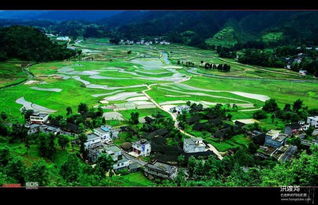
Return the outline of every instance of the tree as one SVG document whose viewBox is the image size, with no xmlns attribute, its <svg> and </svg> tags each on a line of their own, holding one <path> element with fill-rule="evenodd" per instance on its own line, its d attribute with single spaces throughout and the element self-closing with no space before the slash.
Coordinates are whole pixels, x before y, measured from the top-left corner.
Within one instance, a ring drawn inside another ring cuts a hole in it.
<svg viewBox="0 0 318 205">
<path fill-rule="evenodd" d="M 78 111 L 80 114 L 84 114 L 88 112 L 88 110 L 89 110 L 87 105 L 83 103 L 80 103 L 78 107 Z"/>
<path fill-rule="evenodd" d="M 130 122 L 133 124 L 138 124 L 139 122 L 139 113 L 137 112 L 132 112 L 131 115 Z"/>
<path fill-rule="evenodd" d="M 25 140 L 27 136 L 27 128 L 22 124 L 13 124 L 12 127 L 11 136 L 13 137 L 12 140 L 13 141 L 20 139 L 21 140 Z"/>
<path fill-rule="evenodd" d="M 276 99 L 270 99 L 266 101 L 265 100 L 265 104 L 262 109 L 267 112 L 271 113 L 276 111 L 280 109 L 279 108 L 275 100 Z"/>
<path fill-rule="evenodd" d="M 3 136 L 8 136 L 9 134 L 9 129 L 8 128 L 4 123 L 0 122 L 0 135 Z"/>
<path fill-rule="evenodd" d="M 315 129 L 313 126 L 309 126 L 307 130 L 305 132 L 307 136 L 312 136 L 312 134 Z"/>
<path fill-rule="evenodd" d="M 265 111 L 261 110 L 259 110 L 254 113 L 253 114 L 253 118 L 257 119 L 258 120 L 262 119 L 266 119 L 267 115 Z"/>
<path fill-rule="evenodd" d="M 85 144 L 87 140 L 87 136 L 84 134 L 80 134 L 78 137 L 78 138 L 80 142 L 80 152 L 82 155 L 84 159 L 86 159 L 87 153 L 86 149 L 85 148 Z"/>
<path fill-rule="evenodd" d="M 114 161 L 113 160 L 108 154 L 104 154 L 104 153 L 100 155 L 97 160 L 95 169 L 98 174 L 103 177 L 104 175 L 105 177 L 105 172 L 111 171 L 113 168 Z"/>
<path fill-rule="evenodd" d="M 26 110 L 23 112 L 24 118 L 27 122 L 28 121 L 30 120 L 30 116 L 33 115 L 34 111 L 32 110 Z"/>
<path fill-rule="evenodd" d="M 271 116 L 272 124 L 275 120 L 275 114 L 272 114 Z"/>
<path fill-rule="evenodd" d="M 23 184 L 25 180 L 24 179 L 25 167 L 22 162 L 21 158 L 17 157 L 13 157 L 15 158 L 11 158 L 6 167 L 6 172 L 8 176 L 13 178 L 17 180 L 18 182 Z"/>
<path fill-rule="evenodd" d="M 67 107 L 66 110 L 67 111 L 67 115 L 73 114 L 72 113 L 72 108 L 71 107 Z"/>
<path fill-rule="evenodd" d="M 47 167 L 44 161 L 42 160 L 41 160 L 33 163 L 31 167 L 27 168 L 25 174 L 25 180 L 31 182 L 38 182 L 40 186 L 44 186 L 48 184 L 48 178 L 49 172 Z"/>
<path fill-rule="evenodd" d="M 69 155 L 67 161 L 63 163 L 63 164 L 60 169 L 60 173 L 63 178 L 68 182 L 78 182 L 78 180 L 80 173 L 80 164 L 78 158 L 74 155 Z"/>
<path fill-rule="evenodd" d="M 39 148 L 41 156 L 46 157 L 44 158 L 52 159 L 55 153 L 56 153 L 56 149 L 54 141 L 55 136 L 53 134 L 47 135 L 49 134 L 40 134 L 39 137 Z"/>
<path fill-rule="evenodd" d="M 8 117 L 6 113 L 2 111 L 0 115 L 1 118 L 4 122 Z"/>
<path fill-rule="evenodd" d="M 303 101 L 299 99 L 297 100 L 293 103 L 293 111 L 296 112 L 300 112 L 298 111 L 302 108 L 303 102 Z"/>
<path fill-rule="evenodd" d="M 0 149 L 0 165 L 2 166 L 6 166 L 9 161 L 10 157 L 10 152 L 8 147 L 6 146 L 2 147 Z"/>
<path fill-rule="evenodd" d="M 62 135 L 58 135 L 58 142 L 62 149 L 66 149 L 65 148 L 69 142 L 69 140 L 68 136 Z"/>
<path fill-rule="evenodd" d="M 289 104 L 285 104 L 284 109 L 283 110 L 288 112 L 291 111 L 291 105 Z"/>
</svg>

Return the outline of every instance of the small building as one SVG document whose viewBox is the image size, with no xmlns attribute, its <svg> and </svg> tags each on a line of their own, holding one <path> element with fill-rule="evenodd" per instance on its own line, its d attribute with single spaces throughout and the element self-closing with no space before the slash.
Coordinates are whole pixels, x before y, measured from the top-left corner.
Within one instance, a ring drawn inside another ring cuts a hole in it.
<svg viewBox="0 0 318 205">
<path fill-rule="evenodd" d="M 309 125 L 314 127 L 317 128 L 318 128 L 318 116 L 310 116 L 312 117 L 307 117 L 307 124 L 309 124 Z"/>
<path fill-rule="evenodd" d="M 287 137 L 287 135 L 282 133 L 281 134 L 279 130 L 270 130 L 270 131 L 266 133 L 265 140 L 265 146 L 269 146 L 277 148 L 283 145 L 284 145 L 285 141 Z"/>
<path fill-rule="evenodd" d="M 143 165 L 138 164 L 140 163 L 135 162 L 131 162 L 128 167 L 129 172 L 136 172 L 140 170 L 142 166 Z"/>
<path fill-rule="evenodd" d="M 101 138 L 101 140 L 109 142 L 110 140 L 111 142 L 110 129 L 111 128 L 104 126 L 102 126 L 99 128 L 94 129 L 94 134 Z"/>
<path fill-rule="evenodd" d="M 286 125 L 285 128 L 284 133 L 290 136 L 296 134 L 300 133 L 299 132 L 302 128 L 302 126 L 298 123 L 291 123 L 293 124 Z"/>
<path fill-rule="evenodd" d="M 43 125 L 40 125 L 38 129 L 39 129 L 40 132 L 49 133 L 51 133 L 55 135 L 60 134 L 62 130 L 58 127 L 46 125 L 41 124 Z"/>
<path fill-rule="evenodd" d="M 43 123 L 47 122 L 49 115 L 50 114 L 39 112 L 34 112 L 30 117 L 30 123 L 40 124 L 44 124 Z"/>
<path fill-rule="evenodd" d="M 303 76 L 306 76 L 308 72 L 306 71 L 308 70 L 299 70 L 299 74 Z"/>
<path fill-rule="evenodd" d="M 123 155 L 121 155 L 119 159 L 118 157 L 118 160 L 114 163 L 113 168 L 116 171 L 121 169 L 128 168 L 131 162 L 130 160 Z"/>
<path fill-rule="evenodd" d="M 123 156 L 121 151 L 117 146 L 111 145 L 107 145 L 100 143 L 96 143 L 94 147 L 92 146 L 88 148 L 88 158 L 90 162 L 95 162 L 102 153 L 109 155 L 115 163 L 114 164 L 114 169 L 119 169 L 124 167 L 129 165 L 128 161 L 127 163 L 126 161 L 129 159 L 127 159 Z"/>
<path fill-rule="evenodd" d="M 104 148 L 104 153 L 105 153 L 111 156 L 114 161 L 118 161 L 117 160 L 121 159 L 122 153 L 121 149 L 118 147 L 114 145 L 105 145 Z"/>
<path fill-rule="evenodd" d="M 177 176 L 178 168 L 175 166 L 173 166 L 159 162 L 153 162 L 155 163 L 150 163 L 146 164 L 144 168 L 144 172 L 145 176 L 151 179 L 158 177 L 164 179 L 173 179 Z"/>
<path fill-rule="evenodd" d="M 283 146 L 277 149 L 276 152 L 282 152 L 282 154 L 278 157 L 278 161 L 285 162 L 291 159 L 293 155 L 297 152 L 297 146 L 290 145 L 287 145 Z"/>
<path fill-rule="evenodd" d="M 257 130 L 254 130 L 250 132 L 247 132 L 247 135 L 252 139 L 255 144 L 262 145 L 265 143 L 265 138 L 266 134 Z"/>
<path fill-rule="evenodd" d="M 102 142 L 101 138 L 97 135 L 93 133 L 92 134 L 88 134 L 87 137 L 87 141 L 84 143 L 85 149 L 88 149 L 96 147 L 96 146 L 101 144 Z"/>
<path fill-rule="evenodd" d="M 273 154 L 276 150 L 277 148 L 274 147 L 260 146 L 255 155 L 256 156 L 263 159 L 266 159 L 273 156 Z"/>
<path fill-rule="evenodd" d="M 150 142 L 146 141 L 148 140 L 142 139 L 136 142 L 132 143 L 132 148 L 134 153 L 135 153 L 139 156 L 149 156 L 151 152 L 151 146 Z"/>
<path fill-rule="evenodd" d="M 177 114 L 181 114 L 183 111 L 188 112 L 190 109 L 190 107 L 186 105 L 181 105 L 174 107 L 170 108 L 170 112 L 177 113 Z"/>
<path fill-rule="evenodd" d="M 185 140 L 184 138 L 183 149 L 185 153 L 194 153 L 203 152 L 207 151 L 205 143 L 204 143 L 202 138 L 186 138 Z"/>
<path fill-rule="evenodd" d="M 27 134 L 29 135 L 34 134 L 39 132 L 39 130 L 40 124 L 33 124 L 27 125 L 27 124 L 24 126 L 28 128 L 28 130 Z"/>
</svg>

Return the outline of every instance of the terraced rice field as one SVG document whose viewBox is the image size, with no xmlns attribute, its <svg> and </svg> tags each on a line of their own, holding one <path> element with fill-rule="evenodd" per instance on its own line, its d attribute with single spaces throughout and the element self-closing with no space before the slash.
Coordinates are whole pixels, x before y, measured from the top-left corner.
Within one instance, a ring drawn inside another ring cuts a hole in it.
<svg viewBox="0 0 318 205">
<path fill-rule="evenodd" d="M 92 107 L 101 107 L 105 110 L 104 117 L 111 124 L 120 123 L 129 119 L 131 112 L 138 111 L 141 118 L 159 112 L 163 113 L 171 107 L 184 104 L 188 101 L 202 104 L 206 107 L 212 106 L 218 103 L 231 105 L 236 104 L 239 108 L 238 112 L 233 113 L 233 119 L 250 119 L 253 111 L 260 109 L 268 98 L 275 98 L 281 107 L 286 103 L 292 103 L 299 98 L 310 108 L 318 108 L 318 84 L 310 81 L 289 81 L 293 77 L 297 78 L 294 73 L 278 74 L 287 78 L 283 80 L 272 79 L 271 73 L 264 80 L 260 80 L 260 76 L 256 76 L 258 80 L 250 79 L 253 75 L 246 74 L 247 70 L 242 70 L 240 65 L 231 60 L 234 66 L 233 71 L 228 74 L 228 78 L 208 77 L 195 73 L 187 72 L 190 70 L 174 63 L 179 59 L 197 60 L 209 57 L 217 62 L 224 60 L 216 57 L 212 51 L 208 51 L 176 45 L 166 46 L 117 46 L 105 44 L 100 41 L 89 40 L 76 46 L 80 48 L 98 50 L 101 59 L 93 60 L 85 60 L 42 63 L 31 66 L 28 70 L 34 74 L 34 78 L 15 86 L 5 88 L 0 90 L 0 112 L 4 111 L 10 116 L 22 121 L 20 109 L 23 105 L 39 110 L 47 110 L 55 114 L 66 115 L 66 107 L 70 106 L 75 112 L 79 103 L 85 103 Z M 263 70 L 252 66 L 243 65 L 252 72 Z M 237 73 L 248 78 L 236 79 L 230 77 Z M 98 55 L 93 53 L 84 54 L 84 58 Z M 282 72 L 282 70 L 271 68 L 267 68 L 272 71 Z M 128 56 L 127 51 L 133 51 Z M 198 72 L 201 68 L 196 68 Z"/>
</svg>

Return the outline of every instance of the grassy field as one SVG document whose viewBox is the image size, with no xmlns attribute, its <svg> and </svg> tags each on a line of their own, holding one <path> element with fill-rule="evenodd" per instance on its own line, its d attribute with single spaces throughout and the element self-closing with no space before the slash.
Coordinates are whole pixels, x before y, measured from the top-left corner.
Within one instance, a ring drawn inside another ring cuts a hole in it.
<svg viewBox="0 0 318 205">
<path fill-rule="evenodd" d="M 15 60 L 9 60 L 11 61 L 1 62 L 0 63 L 0 88 L 3 87 L 14 84 L 17 84 L 27 79 L 27 74 L 22 70 L 21 63 L 23 63 L 23 62 Z"/>
<path fill-rule="evenodd" d="M 150 180 L 145 177 L 142 172 L 137 172 L 135 173 L 131 173 L 126 175 L 120 176 L 112 176 L 111 178 L 107 178 L 108 181 L 110 186 L 125 186 L 123 187 L 130 186 L 138 187 L 141 186 L 155 186 L 156 184 Z"/>
<path fill-rule="evenodd" d="M 258 94 L 266 95 L 272 98 L 276 99 L 279 105 L 282 106 L 287 103 L 292 103 L 296 100 L 299 99 L 303 100 L 305 104 L 311 108 L 318 108 L 317 100 L 318 90 L 318 84 L 309 82 L 302 82 L 280 81 L 271 81 L 236 79 L 224 79 L 220 80 L 212 79 L 207 77 L 199 76 L 193 76 L 191 80 L 183 83 L 193 86 L 204 88 L 211 88 L 219 90 L 229 91 L 233 90 Z"/>
</svg>

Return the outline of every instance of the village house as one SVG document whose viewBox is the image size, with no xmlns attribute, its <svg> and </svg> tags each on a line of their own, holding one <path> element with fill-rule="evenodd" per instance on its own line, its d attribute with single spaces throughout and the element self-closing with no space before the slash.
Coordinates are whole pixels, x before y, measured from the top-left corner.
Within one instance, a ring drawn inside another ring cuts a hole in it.
<svg viewBox="0 0 318 205">
<path fill-rule="evenodd" d="M 266 159 L 273 156 L 273 154 L 277 148 L 274 147 L 260 146 L 255 155 L 257 157 L 264 159 Z"/>
<path fill-rule="evenodd" d="M 25 127 L 29 129 L 28 130 L 27 134 L 29 135 L 34 134 L 39 132 L 39 130 L 40 124 L 25 124 Z"/>
<path fill-rule="evenodd" d="M 30 117 L 30 123 L 41 124 L 42 124 L 48 121 L 49 114 L 48 113 L 38 112 L 34 112 Z"/>
<path fill-rule="evenodd" d="M 68 135 L 73 136 L 77 134 L 65 131 L 58 127 L 52 126 L 45 124 L 32 124 L 28 123 L 24 125 L 26 126 L 24 127 L 28 128 L 28 130 L 27 134 L 29 135 L 41 132 L 46 133 L 51 133 L 55 135 Z"/>
<path fill-rule="evenodd" d="M 287 135 L 282 133 L 278 130 L 270 130 L 270 131 L 266 133 L 265 140 L 265 146 L 269 146 L 277 148 L 283 145 L 284 145 L 285 141 L 287 137 Z"/>
<path fill-rule="evenodd" d="M 149 156 L 151 152 L 151 146 L 150 142 L 144 139 L 142 139 L 140 140 L 132 143 L 132 149 L 134 153 L 138 156 Z"/>
<path fill-rule="evenodd" d="M 247 135 L 252 139 L 254 143 L 259 145 L 263 145 L 265 141 L 265 138 L 266 134 L 257 130 L 254 130 L 250 132 L 247 132 Z"/>
<path fill-rule="evenodd" d="M 118 170 L 126 168 L 128 168 L 131 163 L 131 161 L 123 155 L 122 155 L 120 159 L 119 159 L 114 163 L 113 168 L 115 171 Z"/>
<path fill-rule="evenodd" d="M 87 149 L 93 148 L 101 144 L 102 142 L 101 138 L 97 135 L 93 133 L 92 134 L 88 134 L 87 136 L 87 140 L 84 144 L 86 150 Z"/>
<path fill-rule="evenodd" d="M 188 112 L 190 109 L 190 107 L 186 105 L 181 105 L 174 107 L 170 108 L 170 112 L 177 113 L 177 114 L 181 114 L 183 111 Z"/>
<path fill-rule="evenodd" d="M 177 176 L 178 168 L 175 166 L 173 166 L 159 162 L 153 162 L 155 163 L 150 163 L 146 164 L 144 168 L 144 172 L 145 176 L 151 179 L 157 177 L 165 179 L 173 179 Z"/>
<path fill-rule="evenodd" d="M 306 71 L 308 70 L 299 70 L 299 74 L 303 76 L 306 76 L 308 72 Z"/>
<path fill-rule="evenodd" d="M 309 125 L 314 127 L 317 128 L 318 128 L 318 116 L 310 116 L 312 117 L 307 117 L 307 124 L 309 124 Z"/>
<path fill-rule="evenodd" d="M 98 136 L 101 140 L 106 142 L 110 142 L 111 140 L 110 128 L 105 126 L 101 126 L 100 128 L 97 128 L 93 130 L 93 133 Z"/>
<path fill-rule="evenodd" d="M 285 126 L 285 128 L 284 133 L 290 136 L 296 134 L 298 134 L 301 130 L 302 132 L 302 125 L 301 127 L 300 123 L 292 123 Z"/>
<path fill-rule="evenodd" d="M 93 130 L 93 134 L 99 137 L 103 143 L 108 143 L 112 141 L 112 139 L 117 138 L 119 133 L 119 130 L 115 129 L 113 129 L 109 126 L 102 126 L 99 128 L 97 128 Z"/>
<path fill-rule="evenodd" d="M 194 153 L 203 152 L 207 151 L 206 146 L 206 144 L 204 143 L 202 138 L 186 138 L 185 140 L 184 138 L 183 149 L 185 153 Z"/>
<path fill-rule="evenodd" d="M 284 162 L 285 162 L 291 159 L 291 158 L 297 151 L 297 146 L 290 145 L 286 145 L 284 146 L 283 146 L 277 149 L 273 155 L 274 155 L 274 159 L 275 158 L 279 161 Z M 278 158 L 275 157 L 276 152 L 278 156 Z"/>
<path fill-rule="evenodd" d="M 109 155 L 112 159 L 114 161 L 113 168 L 115 171 L 120 169 L 127 168 L 128 168 L 131 163 L 131 161 L 123 155 L 121 150 L 119 147 L 112 145 L 99 144 L 99 145 L 95 147 L 91 147 L 88 151 L 88 157 L 89 161 L 95 163 L 100 155 L 103 153 Z"/>
</svg>

